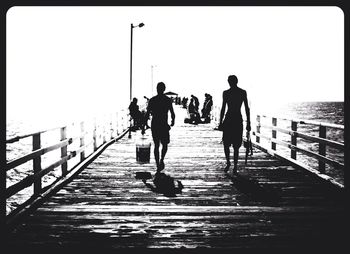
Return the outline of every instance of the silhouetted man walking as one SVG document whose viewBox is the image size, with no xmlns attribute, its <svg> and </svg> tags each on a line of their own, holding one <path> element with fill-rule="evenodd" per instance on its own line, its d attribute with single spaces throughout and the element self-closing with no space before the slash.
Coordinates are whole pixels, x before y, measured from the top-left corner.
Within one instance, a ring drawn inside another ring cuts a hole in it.
<svg viewBox="0 0 350 254">
<path fill-rule="evenodd" d="M 170 111 L 172 120 L 170 125 L 174 127 L 175 115 L 173 108 L 171 99 L 164 94 L 165 89 L 165 85 L 162 81 L 157 84 L 157 91 L 158 95 L 155 96 L 150 99 L 147 108 L 146 119 L 148 119 L 150 113 L 152 116 L 151 127 L 152 135 L 155 147 L 154 150 L 154 154 L 157 167 L 157 173 L 164 169 L 164 159 L 167 152 L 168 146 L 169 141 L 170 143 L 170 137 L 169 133 L 170 127 L 168 124 L 168 111 Z M 160 142 L 162 145 L 161 157 L 159 161 L 159 152 Z"/>
<path fill-rule="evenodd" d="M 231 88 L 223 92 L 223 101 L 220 116 L 219 129 L 223 130 L 223 138 L 224 150 L 227 164 L 224 170 L 227 172 L 231 164 L 229 156 L 230 154 L 230 146 L 233 145 L 234 159 L 234 164 L 233 173 L 237 172 L 238 157 L 239 153 L 239 149 L 242 143 L 243 125 L 243 121 L 241 113 L 241 109 L 242 103 L 244 103 L 247 120 L 247 124 L 246 129 L 248 132 L 251 130 L 250 121 L 250 112 L 247 99 L 247 95 L 246 91 L 242 89 L 237 86 L 238 80 L 235 75 L 230 75 L 228 78 L 228 82 Z M 225 115 L 226 104 L 228 109 Z M 222 122 L 224 115 L 226 116 L 223 122 Z"/>
</svg>

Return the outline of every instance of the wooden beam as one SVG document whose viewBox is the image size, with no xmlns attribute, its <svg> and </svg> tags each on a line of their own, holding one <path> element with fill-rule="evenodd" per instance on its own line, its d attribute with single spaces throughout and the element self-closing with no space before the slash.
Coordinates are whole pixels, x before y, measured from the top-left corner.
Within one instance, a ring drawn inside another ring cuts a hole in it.
<svg viewBox="0 0 350 254">
<path fill-rule="evenodd" d="M 61 128 L 61 134 L 60 132 L 61 137 L 61 141 L 66 140 L 67 136 L 67 131 L 66 127 L 62 127 L 64 128 Z M 68 166 L 67 162 L 63 162 L 61 166 L 62 174 L 63 175 L 67 174 L 67 170 Z M 67 155 L 67 145 L 62 147 L 61 148 L 61 158 L 65 158 Z"/>
<path fill-rule="evenodd" d="M 285 118 L 281 117 L 272 116 L 264 114 L 262 114 L 259 116 L 266 118 L 270 118 L 274 117 L 281 120 L 289 121 L 293 121 L 299 124 L 307 124 L 317 126 L 322 126 L 331 128 L 335 129 L 344 130 L 344 125 L 335 124 L 322 122 L 316 122 L 318 121 L 300 119 L 292 118 L 294 119 L 289 118 Z"/>
<path fill-rule="evenodd" d="M 42 134 L 43 133 L 52 131 L 60 129 L 66 126 L 68 125 L 66 125 L 64 126 L 56 127 L 43 130 L 34 132 L 28 134 L 22 135 L 17 136 L 10 139 L 6 140 L 6 143 L 13 143 L 19 141 L 21 139 L 29 137 L 36 135 Z"/>
<path fill-rule="evenodd" d="M 85 137 L 84 122 L 81 122 L 80 125 L 81 134 L 80 143 L 80 147 L 84 147 L 85 141 Z M 85 158 L 85 153 L 86 152 L 82 151 L 80 157 L 81 155 L 80 161 L 83 161 Z"/>
<path fill-rule="evenodd" d="M 260 115 L 257 115 L 256 120 L 256 130 L 257 134 L 261 134 L 260 133 L 260 129 L 261 125 L 260 120 Z M 256 136 L 256 142 L 259 143 L 260 143 L 260 137 L 257 135 Z"/>
<path fill-rule="evenodd" d="M 96 130 L 97 132 L 96 116 L 94 119 L 93 126 L 93 151 L 96 151 L 97 149 L 97 135 Z"/>
<path fill-rule="evenodd" d="M 42 148 L 40 148 L 24 156 L 17 159 L 15 159 L 7 163 L 6 167 L 6 171 L 11 169 L 24 163 L 28 161 L 36 158 L 40 156 L 49 152 L 68 145 L 72 143 L 72 139 L 70 138 L 71 139 L 66 139 L 54 145 Z"/>
<path fill-rule="evenodd" d="M 277 131 L 273 129 L 272 130 L 272 139 L 276 139 L 277 137 Z M 276 127 L 277 125 L 277 118 L 272 118 L 272 126 Z M 276 143 L 272 142 L 271 143 L 271 148 L 272 150 L 276 150 Z"/>
<path fill-rule="evenodd" d="M 314 136 L 295 131 L 288 130 L 283 128 L 270 126 L 268 125 L 259 125 L 262 127 L 269 129 L 275 130 L 282 133 L 291 135 L 295 135 L 297 137 L 302 138 L 306 140 L 313 141 L 315 142 L 324 144 L 338 149 L 344 151 L 344 143 L 342 143 L 327 139 Z"/>
<path fill-rule="evenodd" d="M 41 158 L 40 156 L 33 158 L 33 171 L 35 175 L 41 171 Z M 33 135 L 33 151 L 37 150 L 41 148 L 41 140 L 40 133 Z M 42 178 L 38 179 L 34 182 L 34 195 L 36 195 L 40 194 L 42 187 L 41 179 Z"/>
<path fill-rule="evenodd" d="M 293 146 L 297 146 L 297 136 L 295 135 L 291 135 L 291 143 Z M 292 131 L 296 132 L 297 131 L 298 123 L 294 121 L 291 122 L 291 127 Z M 291 158 L 296 160 L 297 158 L 297 152 L 295 150 L 291 150 Z"/>
<path fill-rule="evenodd" d="M 302 148 L 288 143 L 287 142 L 276 139 L 271 138 L 265 135 L 254 133 L 253 134 L 255 135 L 266 139 L 270 141 L 281 145 L 288 148 L 293 152 L 299 151 L 321 161 L 332 165 L 338 168 L 344 169 L 344 165 L 334 160 L 328 158 L 319 154 Z"/>
<path fill-rule="evenodd" d="M 319 142 L 319 153 L 320 155 L 325 157 L 326 155 L 326 147 L 324 143 Z M 326 139 L 326 131 L 327 131 L 325 126 L 320 126 L 319 129 L 319 137 L 322 138 Z M 319 161 L 319 171 L 323 173 L 325 172 L 325 170 L 326 166 L 324 161 L 320 160 Z"/>
<path fill-rule="evenodd" d="M 6 189 L 6 197 L 8 198 L 12 196 L 18 192 L 30 186 L 34 181 L 39 180 L 45 175 L 50 172 L 54 169 L 61 165 L 65 163 L 71 158 L 74 156 L 70 154 L 60 159 L 60 160 L 54 163 L 37 173 L 33 175 L 28 176 L 19 182 L 15 184 L 12 185 Z"/>
</svg>

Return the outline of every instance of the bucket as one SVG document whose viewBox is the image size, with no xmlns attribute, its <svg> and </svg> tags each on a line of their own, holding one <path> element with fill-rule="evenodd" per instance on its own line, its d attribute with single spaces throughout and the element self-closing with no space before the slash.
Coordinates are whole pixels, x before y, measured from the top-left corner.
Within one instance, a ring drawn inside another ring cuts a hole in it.
<svg viewBox="0 0 350 254">
<path fill-rule="evenodd" d="M 136 145 L 136 161 L 142 163 L 149 163 L 150 161 L 150 156 L 151 144 L 147 139 L 143 137 Z"/>
</svg>

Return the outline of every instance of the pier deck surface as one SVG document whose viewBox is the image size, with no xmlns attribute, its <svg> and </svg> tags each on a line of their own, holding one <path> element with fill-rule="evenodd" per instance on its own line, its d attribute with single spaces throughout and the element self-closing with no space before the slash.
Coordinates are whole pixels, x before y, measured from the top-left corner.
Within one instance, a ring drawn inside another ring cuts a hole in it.
<svg viewBox="0 0 350 254">
<path fill-rule="evenodd" d="M 50 198 L 10 234 L 8 244 L 13 247 L 51 247 L 108 248 L 143 247 L 159 248 L 163 247 L 174 248 L 184 247 L 253 248 L 300 247 L 305 248 L 324 247 L 337 248 L 342 244 L 344 213 L 342 195 L 315 178 L 285 162 L 276 159 L 256 149 L 246 165 L 244 165 L 244 148 L 240 148 L 240 155 L 238 176 L 223 173 L 225 162 L 221 137 L 222 133 L 214 130 L 211 124 L 190 125 L 183 122 L 185 111 L 176 107 L 176 124 L 171 130 L 171 141 L 165 162 L 166 166 L 164 172 L 181 181 L 184 186 L 182 193 L 173 198 L 153 191 L 140 180 L 134 178 L 137 171 L 150 171 L 154 176 L 155 170 L 152 145 L 150 164 L 140 164 L 136 162 L 135 142 L 140 136 L 139 132 L 133 132 L 131 140 L 126 136 L 110 146 L 72 181 Z M 146 133 L 150 139 L 150 129 Z"/>
</svg>

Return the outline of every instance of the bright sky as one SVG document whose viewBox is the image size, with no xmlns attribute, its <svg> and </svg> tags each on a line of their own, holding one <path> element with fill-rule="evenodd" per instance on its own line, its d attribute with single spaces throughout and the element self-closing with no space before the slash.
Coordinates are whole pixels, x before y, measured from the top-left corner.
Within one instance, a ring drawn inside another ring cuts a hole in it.
<svg viewBox="0 0 350 254">
<path fill-rule="evenodd" d="M 165 83 L 168 91 L 174 91 L 184 97 L 195 93 L 202 103 L 206 92 L 214 95 L 214 102 L 221 104 L 222 91 L 229 88 L 226 77 L 231 74 L 237 75 L 240 87 L 247 90 L 252 108 L 262 105 L 291 101 L 344 101 L 344 14 L 338 7 L 233 7 L 12 7 L 7 14 L 7 118 L 47 119 L 51 117 L 70 118 L 108 111 L 114 111 L 129 104 L 130 47 L 130 24 L 144 23 L 145 27 L 133 29 L 133 97 L 141 98 L 156 93 L 155 85 L 161 80 Z"/>
</svg>

